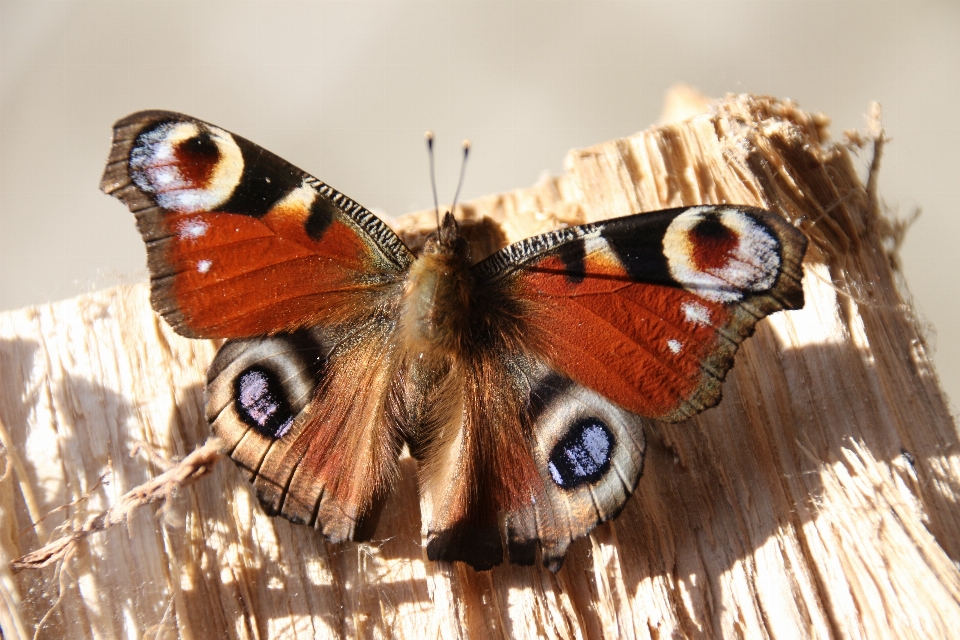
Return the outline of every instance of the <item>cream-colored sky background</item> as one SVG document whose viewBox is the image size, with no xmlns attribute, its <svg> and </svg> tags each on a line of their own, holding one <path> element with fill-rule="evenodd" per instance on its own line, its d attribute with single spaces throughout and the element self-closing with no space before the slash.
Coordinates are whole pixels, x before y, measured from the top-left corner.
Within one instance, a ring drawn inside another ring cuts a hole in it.
<svg viewBox="0 0 960 640">
<path fill-rule="evenodd" d="M 621 2 L 473 1 L 225 2 L 0 0 L 0 310 L 51 301 L 120 282 L 146 278 L 144 248 L 126 208 L 97 190 L 114 120 L 136 110 L 159 107 L 193 114 L 258 142 L 376 211 L 394 216 L 431 205 L 422 133 L 431 127 L 438 137 L 438 182 L 442 199 L 449 199 L 455 184 L 460 139 L 470 137 L 475 145 L 464 190 L 466 198 L 533 184 L 544 170 L 559 174 L 565 151 L 637 132 L 657 121 L 666 88 L 683 81 L 714 97 L 729 92 L 755 92 L 796 99 L 802 107 L 831 115 L 836 139 L 844 129 L 862 128 L 870 100 L 882 102 L 887 133 L 892 137 L 880 176 L 881 195 L 904 218 L 921 206 L 924 213 L 911 229 L 901 252 L 906 278 L 928 327 L 942 382 L 956 403 L 960 397 L 960 2 L 728 1 Z"/>
</svg>

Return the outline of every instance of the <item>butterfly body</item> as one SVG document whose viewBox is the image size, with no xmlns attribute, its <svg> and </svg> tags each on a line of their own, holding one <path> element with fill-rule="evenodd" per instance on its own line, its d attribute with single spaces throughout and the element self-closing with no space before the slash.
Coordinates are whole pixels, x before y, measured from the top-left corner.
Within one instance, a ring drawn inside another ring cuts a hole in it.
<svg viewBox="0 0 960 640">
<path fill-rule="evenodd" d="M 414 351 L 419 348 L 430 352 L 444 352 L 451 354 L 457 352 L 465 334 L 476 300 L 473 288 L 466 242 L 459 235 L 457 223 L 451 215 L 444 218 L 444 228 L 438 231 L 438 235 L 428 240 L 423 252 L 408 271 L 404 300 L 403 321 L 405 328 L 405 336 Z"/>
<path fill-rule="evenodd" d="M 656 212 L 559 230 L 512 244 L 475 263 L 457 221 L 448 213 L 417 256 L 374 215 L 326 185 L 244 139 L 196 119 L 168 112 L 141 112 L 118 122 L 102 188 L 129 204 L 147 244 L 154 307 L 183 335 L 227 339 L 208 371 L 207 419 L 254 486 L 265 510 L 317 528 L 331 541 L 369 539 L 397 470 L 397 460 L 405 443 L 416 459 L 428 558 L 464 561 L 481 570 L 507 560 L 559 569 L 569 544 L 619 512 L 639 481 L 646 444 L 642 425 L 648 419 L 679 421 L 715 404 L 737 347 L 765 314 L 802 306 L 801 263 L 807 240 L 774 214 L 749 207 L 707 206 Z"/>
</svg>

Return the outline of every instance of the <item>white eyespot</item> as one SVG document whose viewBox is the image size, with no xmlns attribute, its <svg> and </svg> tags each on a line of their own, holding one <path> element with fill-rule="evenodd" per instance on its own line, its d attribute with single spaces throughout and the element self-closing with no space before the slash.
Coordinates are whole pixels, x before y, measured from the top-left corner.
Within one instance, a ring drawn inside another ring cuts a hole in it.
<svg viewBox="0 0 960 640">
<path fill-rule="evenodd" d="M 780 268 L 779 243 L 768 231 L 743 212 L 734 208 L 706 206 L 692 208 L 677 216 L 671 223 L 664 236 L 663 246 L 671 276 L 686 288 L 709 300 L 720 302 L 733 302 L 742 298 L 745 291 L 765 291 L 774 285 Z"/>
<path fill-rule="evenodd" d="M 685 301 L 681 306 L 685 319 L 695 325 L 710 325 L 711 319 L 710 310 L 703 305 L 692 301 Z"/>
<path fill-rule="evenodd" d="M 244 164 L 241 150 L 230 134 L 219 128 L 192 122 L 164 122 L 138 137 L 130 155 L 130 174 L 133 181 L 145 192 L 153 195 L 158 205 L 173 212 L 184 213 L 214 209 L 228 200 L 242 177 Z"/>
<path fill-rule="evenodd" d="M 666 342 L 668 347 L 672 353 L 677 354 L 682 350 L 683 346 L 681 342 L 675 339 L 671 339 Z"/>
<path fill-rule="evenodd" d="M 181 240 L 190 240 L 197 239 L 205 235 L 209 227 L 208 223 L 198 218 L 192 218 L 181 221 L 178 227 L 178 235 Z"/>
<path fill-rule="evenodd" d="M 209 260 L 200 260 L 197 264 L 197 271 L 202 274 L 208 273 L 213 263 Z"/>
</svg>

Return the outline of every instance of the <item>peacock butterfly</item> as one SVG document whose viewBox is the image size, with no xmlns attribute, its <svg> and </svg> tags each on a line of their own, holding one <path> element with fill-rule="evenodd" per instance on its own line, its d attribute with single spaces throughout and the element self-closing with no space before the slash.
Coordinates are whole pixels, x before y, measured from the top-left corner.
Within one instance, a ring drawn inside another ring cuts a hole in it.
<svg viewBox="0 0 960 640">
<path fill-rule="evenodd" d="M 205 415 L 237 464 L 252 481 L 264 510 L 319 529 L 330 541 L 370 539 L 394 478 L 404 443 L 416 459 L 428 558 L 465 562 L 482 571 L 504 561 L 532 565 L 539 551 L 544 566 L 558 571 L 571 542 L 618 514 L 640 479 L 645 451 L 644 420 L 680 421 L 716 404 L 737 347 L 767 313 L 803 307 L 801 262 L 808 242 L 802 233 L 772 213 L 747 206 L 699 206 L 646 213 L 558 230 L 517 242 L 474 264 L 458 223 L 449 212 L 417 256 L 375 215 L 325 184 L 248 141 L 202 121 L 172 112 L 144 111 L 118 121 L 101 188 L 129 205 L 147 246 L 153 307 L 184 337 L 226 339 L 208 371 Z"/>
</svg>

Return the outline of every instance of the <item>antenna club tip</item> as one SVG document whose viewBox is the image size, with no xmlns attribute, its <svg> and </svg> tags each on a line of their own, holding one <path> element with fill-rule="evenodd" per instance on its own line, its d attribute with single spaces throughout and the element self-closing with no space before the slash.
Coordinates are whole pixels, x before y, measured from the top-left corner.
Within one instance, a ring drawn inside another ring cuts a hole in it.
<svg viewBox="0 0 960 640">
<path fill-rule="evenodd" d="M 432 130 L 428 130 L 424 132 L 424 137 L 428 142 L 432 142 L 434 138 L 434 134 Z"/>
<path fill-rule="evenodd" d="M 463 146 L 464 151 L 468 151 L 471 148 L 472 144 L 470 140 L 471 139 L 464 139 L 462 143 L 462 148 Z"/>
</svg>

